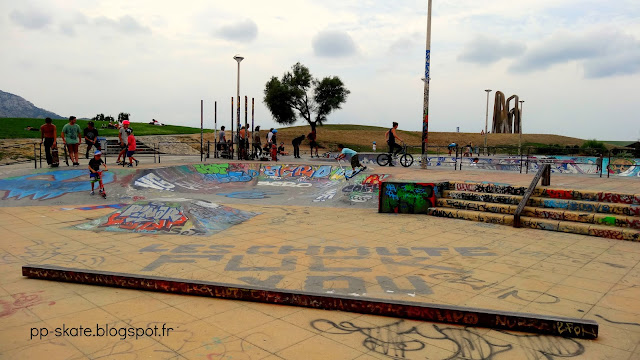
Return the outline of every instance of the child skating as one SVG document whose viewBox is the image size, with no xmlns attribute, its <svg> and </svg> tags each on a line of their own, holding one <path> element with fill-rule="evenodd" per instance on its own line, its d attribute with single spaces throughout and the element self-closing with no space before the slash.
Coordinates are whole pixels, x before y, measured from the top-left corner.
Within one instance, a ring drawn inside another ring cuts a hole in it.
<svg viewBox="0 0 640 360">
<path fill-rule="evenodd" d="M 94 195 L 94 183 L 99 181 L 99 192 L 102 197 L 106 199 L 106 194 L 103 183 L 102 178 L 102 171 L 108 171 L 106 164 L 101 158 L 101 151 L 96 150 L 92 159 L 90 159 L 88 167 L 90 171 L 91 190 L 90 195 Z M 104 166 L 104 170 L 100 170 L 101 165 Z"/>
<path fill-rule="evenodd" d="M 358 173 L 365 170 L 367 166 L 362 166 L 359 161 L 359 156 L 357 152 L 351 149 L 347 148 L 343 144 L 338 144 L 338 149 L 341 153 L 335 159 L 340 160 L 344 159 L 347 155 L 351 155 L 351 160 L 352 172 L 351 176 L 347 177 L 345 173 L 345 178 L 350 178 L 354 176 Z"/>
<path fill-rule="evenodd" d="M 136 148 L 136 142 L 135 138 L 133 134 L 133 129 L 129 128 L 127 130 L 128 137 L 127 138 L 127 146 L 128 146 L 126 155 L 129 159 L 129 163 L 128 167 L 132 167 L 133 165 L 133 161 L 135 161 L 137 167 L 139 162 L 139 161 L 132 156 L 134 155 Z"/>
</svg>

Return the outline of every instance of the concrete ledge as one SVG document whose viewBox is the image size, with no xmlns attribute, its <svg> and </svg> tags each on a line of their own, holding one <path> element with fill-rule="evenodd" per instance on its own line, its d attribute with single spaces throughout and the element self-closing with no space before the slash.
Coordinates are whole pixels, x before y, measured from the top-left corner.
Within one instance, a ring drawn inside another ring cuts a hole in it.
<svg viewBox="0 0 640 360">
<path fill-rule="evenodd" d="M 444 197 L 448 197 L 453 199 L 475 201 L 493 203 L 505 204 L 514 205 L 518 205 L 523 196 L 504 194 L 482 193 L 467 192 L 461 191 L 450 191 L 443 191 Z"/>
<path fill-rule="evenodd" d="M 511 330 L 584 339 L 596 339 L 598 335 L 598 325 L 595 321 L 560 317 L 482 309 L 437 304 L 400 301 L 385 301 L 368 298 L 284 291 L 271 289 L 210 282 L 129 274 L 38 265 L 22 266 L 22 276 L 38 279 L 161 292 L 286 305 L 328 310 L 335 310 L 443 323 L 497 329 Z"/>
</svg>

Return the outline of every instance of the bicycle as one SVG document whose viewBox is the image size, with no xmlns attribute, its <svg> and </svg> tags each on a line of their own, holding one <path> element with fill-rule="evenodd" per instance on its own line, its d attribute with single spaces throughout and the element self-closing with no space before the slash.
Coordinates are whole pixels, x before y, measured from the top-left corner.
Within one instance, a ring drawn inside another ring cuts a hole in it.
<svg viewBox="0 0 640 360">
<path fill-rule="evenodd" d="M 407 152 L 407 146 L 403 141 L 402 151 L 399 153 L 402 154 L 399 158 L 400 164 L 404 167 L 408 167 L 412 165 L 414 160 L 412 155 Z M 390 152 L 386 153 L 379 154 L 376 160 L 380 166 L 394 166 L 393 161 L 394 155 Z"/>
</svg>

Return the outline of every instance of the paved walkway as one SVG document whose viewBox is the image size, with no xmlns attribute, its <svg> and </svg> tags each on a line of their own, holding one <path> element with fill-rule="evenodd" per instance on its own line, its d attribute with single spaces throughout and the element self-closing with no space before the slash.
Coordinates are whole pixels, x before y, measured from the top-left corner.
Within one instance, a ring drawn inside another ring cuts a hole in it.
<svg viewBox="0 0 640 360">
<path fill-rule="evenodd" d="M 607 239 L 424 216 L 378 214 L 372 201 L 358 207 L 336 202 L 333 206 L 319 206 L 310 198 L 299 198 L 294 190 L 285 189 L 269 203 L 263 199 L 233 199 L 207 193 L 183 193 L 138 189 L 119 190 L 120 182 L 112 184 L 113 195 L 105 202 L 82 193 L 68 193 L 43 201 L 9 198 L 0 201 L 0 358 L 84 359 L 89 358 L 246 359 L 492 359 L 561 359 L 632 359 L 640 357 L 640 244 Z M 307 291 L 356 295 L 373 298 L 417 301 L 593 319 L 600 323 L 600 336 L 595 342 L 326 311 L 24 279 L 19 268 L 26 264 L 42 264 Z M 464 171 L 385 169 L 385 173 L 401 179 L 492 181 L 525 186 L 533 175 Z M 552 175 L 553 187 L 586 188 L 640 193 L 639 181 Z M 78 336 L 77 327 L 93 329 L 157 328 L 156 336 Z M 142 221 L 125 229 L 118 221 L 152 211 L 168 222 L 153 224 L 180 230 L 155 231 Z M 159 336 L 163 327 L 172 329 L 167 336 Z M 132 205 L 132 193 L 144 200 Z"/>
</svg>

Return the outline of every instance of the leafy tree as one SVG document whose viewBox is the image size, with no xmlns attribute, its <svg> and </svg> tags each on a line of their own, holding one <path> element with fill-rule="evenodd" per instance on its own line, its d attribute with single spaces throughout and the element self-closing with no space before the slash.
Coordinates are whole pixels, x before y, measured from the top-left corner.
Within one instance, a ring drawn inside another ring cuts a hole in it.
<svg viewBox="0 0 640 360">
<path fill-rule="evenodd" d="M 588 140 L 584 141 L 581 147 L 584 150 L 586 150 L 590 152 L 600 153 L 604 154 L 607 150 L 606 145 L 602 142 L 592 139 L 593 140 Z"/>
<path fill-rule="evenodd" d="M 105 118 L 104 114 L 100 113 L 101 114 L 97 114 L 94 118 L 93 116 L 92 120 L 97 121 L 104 121 L 105 119 Z"/>
<path fill-rule="evenodd" d="M 285 125 L 290 125 L 296 122 L 299 116 L 309 123 L 314 131 L 317 124 L 321 125 L 327 120 L 327 116 L 333 111 L 340 108 L 345 101 L 350 91 L 346 89 L 342 81 L 336 76 L 324 78 L 320 80 L 313 78 L 308 68 L 298 62 L 292 66 L 292 71 L 284 74 L 281 80 L 274 76 L 266 84 L 264 92 L 264 102 L 277 123 Z"/>
<path fill-rule="evenodd" d="M 129 118 L 130 114 L 128 113 L 121 112 L 118 116 L 118 120 L 120 121 L 125 120 L 129 120 Z"/>
<path fill-rule="evenodd" d="M 113 122 L 114 120 L 114 118 L 113 117 L 109 115 L 110 116 L 107 116 L 103 119 L 106 121 Z"/>
</svg>

